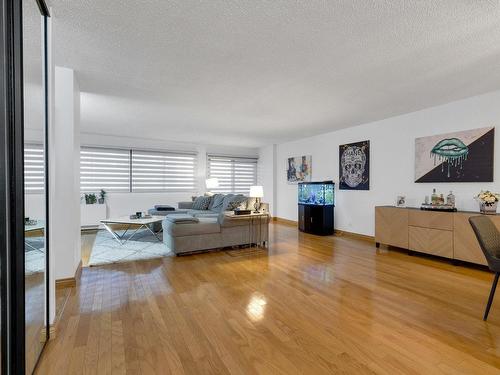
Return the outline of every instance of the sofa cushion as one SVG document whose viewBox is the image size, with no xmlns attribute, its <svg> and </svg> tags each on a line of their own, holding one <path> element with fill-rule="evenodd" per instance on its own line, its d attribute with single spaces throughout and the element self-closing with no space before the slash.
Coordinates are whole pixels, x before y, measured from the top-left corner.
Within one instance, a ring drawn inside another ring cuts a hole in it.
<svg viewBox="0 0 500 375">
<path fill-rule="evenodd" d="M 191 209 L 193 204 L 193 202 L 189 201 L 190 202 L 183 201 L 185 202 L 179 202 L 178 204 L 178 208 L 181 209 Z"/>
<path fill-rule="evenodd" d="M 172 214 L 167 216 L 164 220 L 165 220 L 169 221 L 173 223 L 197 223 L 199 220 L 195 217 L 189 214 Z"/>
<path fill-rule="evenodd" d="M 165 232 L 173 237 L 191 236 L 196 235 L 205 234 L 220 233 L 220 226 L 216 218 L 197 218 L 198 222 L 194 223 L 174 223 L 166 219 L 163 222 L 163 228 L 164 232 Z"/>
<path fill-rule="evenodd" d="M 197 210 L 208 210 L 208 208 L 212 199 L 212 197 L 210 196 L 198 196 L 194 201 L 192 207 L 192 209 Z"/>
<path fill-rule="evenodd" d="M 197 211 L 189 213 L 193 216 L 199 218 L 203 217 L 216 218 L 218 217 L 219 213 L 210 211 Z"/>
<path fill-rule="evenodd" d="M 155 216 L 163 216 L 179 214 L 183 214 L 188 213 L 189 210 L 183 210 L 185 209 L 170 211 L 159 211 L 153 208 L 152 208 L 148 210 L 148 214 Z"/>
</svg>

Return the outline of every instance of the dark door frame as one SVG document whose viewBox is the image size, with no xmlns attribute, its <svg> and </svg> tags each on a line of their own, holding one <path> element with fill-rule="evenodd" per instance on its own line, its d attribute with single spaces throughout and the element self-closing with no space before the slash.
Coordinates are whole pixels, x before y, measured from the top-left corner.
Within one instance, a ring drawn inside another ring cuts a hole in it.
<svg viewBox="0 0 500 375">
<path fill-rule="evenodd" d="M 25 374 L 25 301 L 24 262 L 24 156 L 23 103 L 23 63 L 22 0 L 0 0 L 0 154 L 0 317 L 1 339 L 1 374 Z M 42 16 L 50 16 L 44 0 L 32 0 L 37 2 Z M 47 64 L 45 64 L 45 81 L 47 86 Z M 48 288 L 47 290 L 47 311 L 48 309 Z M 48 260 L 48 245 L 46 256 Z M 48 195 L 46 190 L 46 200 Z"/>
</svg>

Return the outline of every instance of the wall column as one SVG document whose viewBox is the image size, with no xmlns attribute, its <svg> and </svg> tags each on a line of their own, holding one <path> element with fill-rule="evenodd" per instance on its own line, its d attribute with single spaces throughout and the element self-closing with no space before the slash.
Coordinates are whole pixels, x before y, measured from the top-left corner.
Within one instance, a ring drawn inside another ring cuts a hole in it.
<svg viewBox="0 0 500 375">
<path fill-rule="evenodd" d="M 52 270 L 55 280 L 70 278 L 74 277 L 81 260 L 80 204 L 79 173 L 80 133 L 80 92 L 74 70 L 55 66 L 55 98 L 54 103 L 55 109 L 51 132 L 50 156 L 51 174 L 51 187 L 50 216 L 51 220 L 50 231 L 50 245 L 52 254 L 51 258 L 54 264 Z"/>
</svg>

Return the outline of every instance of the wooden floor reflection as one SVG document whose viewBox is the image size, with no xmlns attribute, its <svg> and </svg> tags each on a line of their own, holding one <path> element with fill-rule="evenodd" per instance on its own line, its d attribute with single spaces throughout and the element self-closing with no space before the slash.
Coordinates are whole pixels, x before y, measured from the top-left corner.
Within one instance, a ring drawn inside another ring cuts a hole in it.
<svg viewBox="0 0 500 375">
<path fill-rule="evenodd" d="M 319 237 L 298 233 L 294 227 L 272 223 L 269 253 L 258 252 L 236 257 L 220 252 L 83 269 L 80 286 L 71 291 L 55 340 L 49 342 L 38 369 L 38 374 L 392 374 L 500 374 L 500 301 L 495 301 L 487 324 L 481 320 L 492 277 L 490 273 L 483 270 L 453 265 L 446 262 L 384 249 L 377 250 L 371 242 L 341 237 Z"/>
<path fill-rule="evenodd" d="M 34 368 L 44 344 L 46 340 L 45 319 L 45 279 L 44 272 L 37 272 L 26 275 L 25 280 L 25 286 L 26 292 L 25 301 L 26 316 L 25 320 L 26 340 L 25 344 L 26 352 L 26 368 L 30 370 Z"/>
</svg>

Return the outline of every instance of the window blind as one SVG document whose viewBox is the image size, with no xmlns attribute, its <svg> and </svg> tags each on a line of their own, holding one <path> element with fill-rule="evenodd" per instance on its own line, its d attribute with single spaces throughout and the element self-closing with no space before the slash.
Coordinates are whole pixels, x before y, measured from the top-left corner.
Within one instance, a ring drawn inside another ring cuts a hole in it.
<svg viewBox="0 0 500 375">
<path fill-rule="evenodd" d="M 152 191 L 191 192 L 196 191 L 196 154 L 172 152 L 140 151 L 136 150 L 132 150 L 132 176 L 131 181 L 132 187 L 132 191 Z"/>
<path fill-rule="evenodd" d="M 45 186 L 45 161 L 44 148 L 42 144 L 24 144 L 24 185 L 26 193 L 43 193 Z"/>
<path fill-rule="evenodd" d="M 219 182 L 219 187 L 211 190 L 215 193 L 235 193 L 248 195 L 250 190 L 250 186 L 257 184 L 257 165 L 258 159 L 250 157 L 236 157 L 212 155 L 207 155 L 208 163 L 208 174 L 209 178 L 217 178 Z"/>
<path fill-rule="evenodd" d="M 126 192 L 130 191 L 130 151 L 125 149 L 110 149 L 102 148 L 82 147 L 80 151 L 80 190 L 83 192 L 87 191 L 98 192 L 101 188 L 107 191 Z"/>
</svg>

